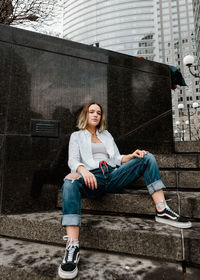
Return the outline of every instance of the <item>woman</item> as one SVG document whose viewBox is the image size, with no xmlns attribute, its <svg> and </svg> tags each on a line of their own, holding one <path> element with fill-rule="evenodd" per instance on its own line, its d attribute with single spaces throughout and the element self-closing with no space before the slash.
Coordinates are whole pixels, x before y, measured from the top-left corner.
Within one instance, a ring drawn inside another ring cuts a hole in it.
<svg viewBox="0 0 200 280">
<path fill-rule="evenodd" d="M 146 151 L 142 150 L 137 150 L 130 154 L 121 156 L 112 136 L 105 128 L 105 119 L 103 109 L 99 104 L 93 103 L 89 103 L 84 107 L 79 116 L 78 121 L 78 125 L 79 131 L 72 133 L 69 144 L 69 159 L 68 164 L 72 172 L 65 177 L 62 189 L 62 200 L 63 210 L 62 225 L 66 227 L 66 235 L 63 240 L 67 240 L 66 251 L 63 261 L 59 268 L 59 276 L 64 279 L 71 279 L 75 278 L 78 272 L 77 265 L 79 261 L 79 228 L 81 224 L 81 198 L 91 198 L 99 196 L 105 193 L 116 193 L 142 175 L 144 176 L 145 182 L 148 190 L 156 206 L 156 221 L 181 228 L 187 228 L 191 227 L 191 223 L 185 218 L 180 216 L 170 209 L 166 203 L 163 190 L 165 187 L 161 180 L 159 170 L 154 156 Z"/>
</svg>

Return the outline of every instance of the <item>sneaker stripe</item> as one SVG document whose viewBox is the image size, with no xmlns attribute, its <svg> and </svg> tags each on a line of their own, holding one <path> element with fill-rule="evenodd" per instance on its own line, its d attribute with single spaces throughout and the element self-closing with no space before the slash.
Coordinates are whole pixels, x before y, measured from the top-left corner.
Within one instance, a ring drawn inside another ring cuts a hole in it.
<svg viewBox="0 0 200 280">
<path fill-rule="evenodd" d="M 166 216 L 170 219 L 175 220 L 177 220 L 177 217 L 173 217 L 167 214 L 168 213 L 162 213 L 164 214 L 157 213 L 157 216 L 162 217 Z"/>
</svg>

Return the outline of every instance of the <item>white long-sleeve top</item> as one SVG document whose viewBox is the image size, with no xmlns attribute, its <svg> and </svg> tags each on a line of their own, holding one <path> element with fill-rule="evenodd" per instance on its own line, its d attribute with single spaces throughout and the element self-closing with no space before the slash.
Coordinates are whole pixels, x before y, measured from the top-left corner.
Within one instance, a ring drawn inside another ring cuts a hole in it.
<svg viewBox="0 0 200 280">
<path fill-rule="evenodd" d="M 72 133 L 70 137 L 69 146 L 69 154 L 68 164 L 70 168 L 72 173 L 73 173 L 77 172 L 77 168 L 81 165 L 86 167 L 89 170 L 91 170 L 99 167 L 99 162 L 93 158 L 91 137 L 92 137 L 91 133 L 86 129 L 84 130 L 80 130 Z M 97 136 L 104 145 L 109 156 L 107 162 L 110 166 L 115 167 L 116 165 L 120 166 L 123 155 L 120 154 L 116 144 L 111 134 L 106 130 L 100 133 L 97 129 L 96 132 Z"/>
</svg>

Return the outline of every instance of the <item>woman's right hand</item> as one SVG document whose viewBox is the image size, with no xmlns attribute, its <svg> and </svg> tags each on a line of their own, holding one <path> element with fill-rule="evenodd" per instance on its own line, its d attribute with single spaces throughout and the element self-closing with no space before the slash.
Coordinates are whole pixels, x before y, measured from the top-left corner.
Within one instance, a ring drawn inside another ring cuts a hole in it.
<svg viewBox="0 0 200 280">
<path fill-rule="evenodd" d="M 94 190 L 96 187 L 96 190 L 98 186 L 97 185 L 97 181 L 95 176 L 83 166 L 79 166 L 77 169 L 78 172 L 82 174 L 80 175 L 82 175 L 86 186 L 91 189 Z"/>
</svg>

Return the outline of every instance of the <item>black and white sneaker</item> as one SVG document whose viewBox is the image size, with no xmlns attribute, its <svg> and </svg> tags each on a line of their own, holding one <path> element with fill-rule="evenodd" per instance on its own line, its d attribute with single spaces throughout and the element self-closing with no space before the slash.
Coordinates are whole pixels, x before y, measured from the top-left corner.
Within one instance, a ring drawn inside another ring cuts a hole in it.
<svg viewBox="0 0 200 280">
<path fill-rule="evenodd" d="M 73 239 L 66 235 L 66 236 L 63 237 L 64 240 L 67 240 L 66 249 L 63 261 L 61 265 L 59 266 L 58 273 L 59 277 L 63 279 L 73 279 L 77 276 L 78 272 L 78 268 L 77 266 L 80 258 L 79 247 L 78 242 L 74 243 L 72 243 Z"/>
<path fill-rule="evenodd" d="M 192 223 L 186 218 L 179 215 L 173 211 L 168 207 L 167 207 L 162 211 L 156 211 L 156 215 L 155 219 L 157 222 L 173 226 L 179 228 L 190 228 L 192 227 Z"/>
</svg>

